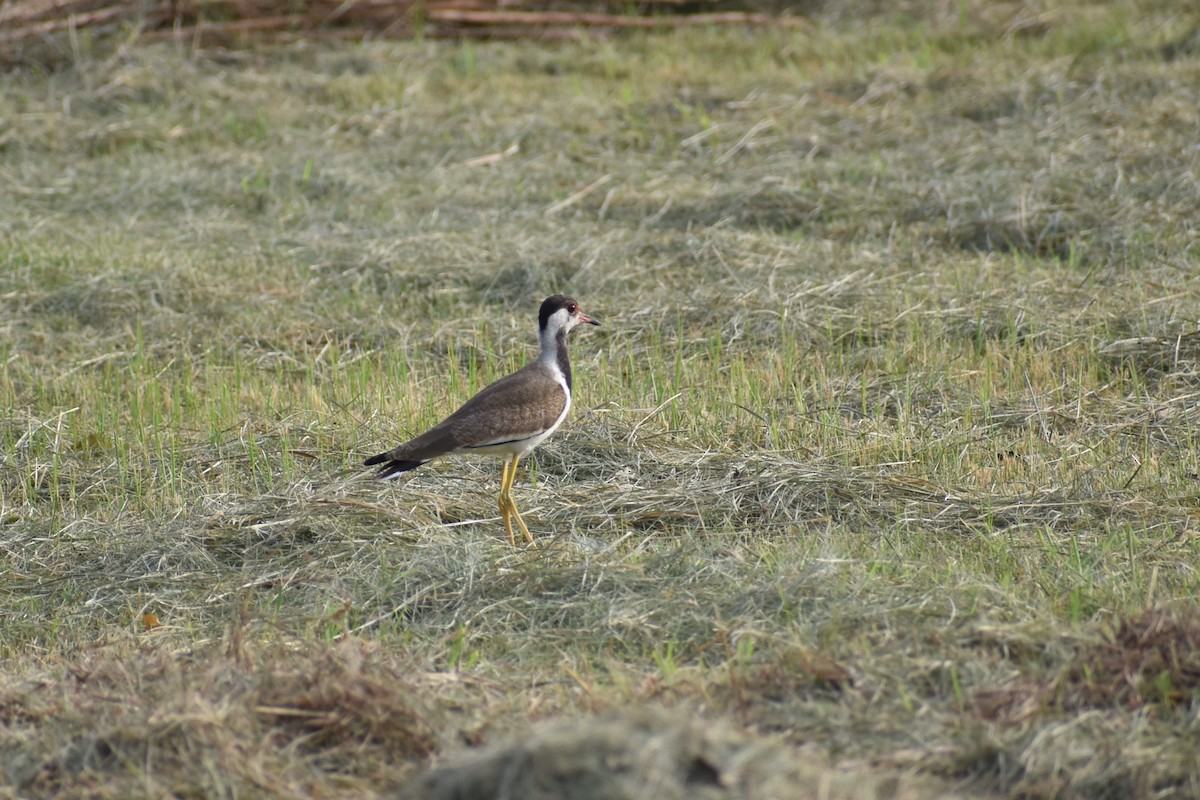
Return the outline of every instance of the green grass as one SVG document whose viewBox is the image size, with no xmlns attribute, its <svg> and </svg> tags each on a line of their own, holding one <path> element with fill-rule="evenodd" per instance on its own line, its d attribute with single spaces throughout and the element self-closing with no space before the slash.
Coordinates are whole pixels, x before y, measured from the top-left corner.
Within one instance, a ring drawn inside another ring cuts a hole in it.
<svg viewBox="0 0 1200 800">
<path fill-rule="evenodd" d="M 9 71 L 0 98 L 0 736 L 0 794 L 72 797 L 390 795 L 474 743 L 500 744 L 542 720 L 637 718 L 645 705 L 757 750 L 739 791 L 759 797 L 817 773 L 836 797 L 891 796 L 1192 797 L 1200 790 L 1194 759 L 1200 631 L 1194 621 L 1200 522 L 1200 286 L 1197 282 L 1197 15 L 1167 3 L 1112 1 L 1011 18 L 993 3 L 924 4 L 857 22 L 833 8 L 808 31 L 697 30 L 582 42 L 306 44 L 251 52 L 199 52 L 164 44 L 86 42 L 51 67 Z M 604 325 L 572 334 L 577 393 L 570 421 L 524 465 L 515 495 L 540 546 L 510 550 L 497 517 L 498 463 L 449 459 L 386 486 L 366 479 L 360 460 L 435 423 L 453 405 L 530 357 L 537 302 L 568 290 Z M 719 774 L 726 762 L 696 745 Z"/>
</svg>

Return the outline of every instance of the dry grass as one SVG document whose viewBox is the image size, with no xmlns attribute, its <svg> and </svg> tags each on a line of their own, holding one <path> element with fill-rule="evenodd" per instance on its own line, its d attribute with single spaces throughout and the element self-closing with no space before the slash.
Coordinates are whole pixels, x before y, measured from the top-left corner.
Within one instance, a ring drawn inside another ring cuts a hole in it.
<svg viewBox="0 0 1200 800">
<path fill-rule="evenodd" d="M 0 624 L 0 793 L 24 797 L 388 796 L 475 780 L 481 765 L 527 764 L 510 786 L 594 746 L 609 756 L 576 764 L 604 793 L 657 785 L 658 792 L 765 795 L 785 781 L 799 796 L 1192 797 L 1200 793 L 1195 753 L 1200 283 L 1196 282 L 1197 15 L 1170 4 L 1113 2 L 1060 9 L 933 3 L 855 24 L 830 11 L 813 32 L 694 31 L 569 45 L 404 43 L 209 51 L 79 37 L 53 69 L 8 72 L 0 103 Z M 495 515 L 498 464 L 465 460 L 432 465 L 389 487 L 364 479 L 360 459 L 415 431 L 530 354 L 535 303 L 562 289 L 605 323 L 574 338 L 578 399 L 567 427 L 532 458 L 515 491 L 540 547 L 510 550 Z"/>
<path fill-rule="evenodd" d="M 309 43 L 354 39 L 468 38 L 566 40 L 608 36 L 623 29 L 664 30 L 673 27 L 710 27 L 720 25 L 787 27 L 807 27 L 807 23 L 790 15 L 770 15 L 745 8 L 774 7 L 778 3 L 664 0 L 649 0 L 634 7 L 609 0 L 528 0 L 502 3 L 483 0 L 363 0 L 351 3 L 311 0 L 303 4 L 280 3 L 276 0 L 167 0 L 160 2 L 131 2 L 127 0 L 10 0 L 0 7 L 0 66 L 52 59 L 56 34 L 75 37 L 134 30 L 139 41 L 169 41 L 196 48 L 277 44 L 302 40 Z M 806 0 L 787 9 L 795 11 L 821 3 Z"/>
</svg>

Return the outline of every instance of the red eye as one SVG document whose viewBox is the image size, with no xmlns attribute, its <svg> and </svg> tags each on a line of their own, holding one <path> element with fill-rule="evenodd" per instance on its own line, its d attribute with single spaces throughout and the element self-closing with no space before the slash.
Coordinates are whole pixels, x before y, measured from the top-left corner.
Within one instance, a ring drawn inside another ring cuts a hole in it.
<svg viewBox="0 0 1200 800">
<path fill-rule="evenodd" d="M 573 303 L 568 305 L 567 309 L 569 313 L 573 315 L 578 312 L 578 306 Z"/>
</svg>

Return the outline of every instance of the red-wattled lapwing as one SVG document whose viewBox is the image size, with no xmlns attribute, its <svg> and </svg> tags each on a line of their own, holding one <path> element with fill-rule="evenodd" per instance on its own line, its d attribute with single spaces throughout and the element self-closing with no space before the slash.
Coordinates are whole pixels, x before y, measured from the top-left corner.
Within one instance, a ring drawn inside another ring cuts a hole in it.
<svg viewBox="0 0 1200 800">
<path fill-rule="evenodd" d="M 578 323 L 601 324 L 580 311 L 577 301 L 565 295 L 554 295 L 544 300 L 539 310 L 539 331 L 540 353 L 536 359 L 521 369 L 487 386 L 439 424 L 404 444 L 366 460 L 366 466 L 379 466 L 377 477 L 387 480 L 441 456 L 459 453 L 500 454 L 504 459 L 499 498 L 499 508 L 509 542 L 515 545 L 512 523 L 514 517 L 526 541 L 533 542 L 533 538 L 517 509 L 511 494 L 519 460 L 551 435 L 565 419 L 571 405 L 572 379 L 567 346 L 567 333 Z"/>
</svg>

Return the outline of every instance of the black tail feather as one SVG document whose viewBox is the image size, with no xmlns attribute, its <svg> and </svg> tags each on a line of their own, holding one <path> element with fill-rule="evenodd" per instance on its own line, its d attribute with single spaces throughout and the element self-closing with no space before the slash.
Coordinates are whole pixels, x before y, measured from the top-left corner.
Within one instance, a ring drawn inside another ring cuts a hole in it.
<svg viewBox="0 0 1200 800">
<path fill-rule="evenodd" d="M 419 460 L 396 460 L 391 458 L 389 453 L 382 453 L 366 460 L 363 466 L 372 466 L 381 465 L 376 474 L 377 479 L 386 479 L 420 466 L 426 462 Z"/>
</svg>

